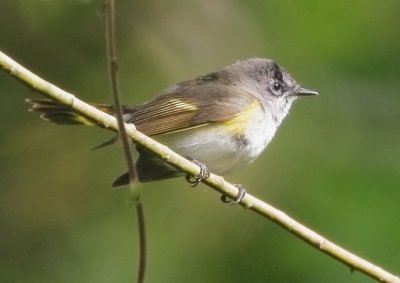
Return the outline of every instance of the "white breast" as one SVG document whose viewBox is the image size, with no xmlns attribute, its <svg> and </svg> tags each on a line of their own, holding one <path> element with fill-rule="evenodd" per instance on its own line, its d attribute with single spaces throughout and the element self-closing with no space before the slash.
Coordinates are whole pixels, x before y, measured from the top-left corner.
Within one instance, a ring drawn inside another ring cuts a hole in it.
<svg viewBox="0 0 400 283">
<path fill-rule="evenodd" d="M 193 158 L 205 163 L 210 171 L 217 174 L 224 174 L 238 169 L 253 162 L 261 153 L 272 139 L 276 131 L 277 126 L 272 117 L 263 111 L 257 111 L 257 113 L 249 120 L 243 137 L 232 136 L 222 125 L 214 124 L 164 135 L 155 138 L 183 156 Z"/>
<path fill-rule="evenodd" d="M 261 112 L 261 111 L 251 119 L 248 124 L 246 134 L 246 138 L 248 142 L 248 145 L 246 149 L 250 163 L 254 161 L 262 152 L 273 138 L 277 129 L 277 125 L 276 122 L 269 113 Z"/>
</svg>

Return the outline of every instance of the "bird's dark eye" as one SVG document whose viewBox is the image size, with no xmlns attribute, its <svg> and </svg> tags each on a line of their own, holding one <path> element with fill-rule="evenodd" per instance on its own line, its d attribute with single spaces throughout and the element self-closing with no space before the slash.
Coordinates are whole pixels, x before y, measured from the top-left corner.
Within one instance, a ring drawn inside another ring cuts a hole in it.
<svg viewBox="0 0 400 283">
<path fill-rule="evenodd" d="M 271 91 L 274 95 L 278 96 L 282 94 L 282 90 L 283 86 L 281 82 L 279 81 L 273 80 L 275 81 L 272 81 L 270 85 Z"/>
<path fill-rule="evenodd" d="M 282 87 L 282 86 L 280 82 L 274 82 L 273 87 L 275 91 L 280 91 Z"/>
</svg>

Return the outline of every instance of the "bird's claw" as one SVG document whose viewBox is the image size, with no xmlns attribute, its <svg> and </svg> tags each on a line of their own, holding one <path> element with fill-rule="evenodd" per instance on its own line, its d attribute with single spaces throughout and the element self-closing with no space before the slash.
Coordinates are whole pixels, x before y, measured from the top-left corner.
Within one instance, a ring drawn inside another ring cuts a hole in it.
<svg viewBox="0 0 400 283">
<path fill-rule="evenodd" d="M 196 187 L 200 182 L 210 177 L 210 172 L 204 163 L 201 162 L 195 159 L 189 159 L 190 161 L 199 166 L 200 170 L 200 172 L 198 175 L 194 176 L 187 174 L 185 178 L 186 178 L 187 182 L 191 184 L 192 187 Z"/>
<path fill-rule="evenodd" d="M 240 184 L 234 184 L 234 186 L 238 188 L 238 193 L 235 199 L 231 199 L 225 195 L 222 195 L 220 199 L 221 199 L 222 202 L 232 204 L 236 204 L 240 203 L 240 202 L 244 197 L 246 193 L 246 189 Z"/>
</svg>

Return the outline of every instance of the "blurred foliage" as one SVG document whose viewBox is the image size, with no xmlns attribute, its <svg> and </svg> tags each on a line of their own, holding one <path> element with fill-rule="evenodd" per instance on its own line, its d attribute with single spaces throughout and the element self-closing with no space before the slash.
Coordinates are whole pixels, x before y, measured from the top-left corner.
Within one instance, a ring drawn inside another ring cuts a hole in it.
<svg viewBox="0 0 400 283">
<path fill-rule="evenodd" d="M 119 57 L 122 95 L 127 103 L 134 104 L 148 99 L 168 85 L 220 68 L 237 60 L 255 56 L 275 58 L 304 86 L 319 91 L 321 96 L 299 100 L 266 152 L 250 168 L 226 178 L 245 185 L 250 192 L 275 205 L 327 237 L 360 255 L 394 272 L 400 272 L 400 216 L 399 91 L 400 39 L 398 35 L 400 2 L 395 0 L 378 1 L 267 1 L 251 0 L 117 1 Z M 35 113 L 28 113 L 24 98 L 38 96 L 4 73 L 0 73 L 1 130 L 0 143 L 0 282 L 132 282 L 136 279 L 137 237 L 134 210 L 127 206 L 125 192 L 110 190 L 111 179 L 124 170 L 124 159 L 119 145 L 93 152 L 89 148 L 110 136 L 105 130 L 55 126 L 41 121 Z M 203 185 L 192 191 L 182 179 L 143 185 L 148 234 L 149 254 L 147 282 L 373 282 L 369 278 L 349 270 L 332 259 L 316 251 L 272 223 L 240 208 L 222 204 L 214 192 Z M 89 101 L 110 102 L 105 54 L 101 0 L 0 0 L 0 49 L 39 75 Z"/>
</svg>

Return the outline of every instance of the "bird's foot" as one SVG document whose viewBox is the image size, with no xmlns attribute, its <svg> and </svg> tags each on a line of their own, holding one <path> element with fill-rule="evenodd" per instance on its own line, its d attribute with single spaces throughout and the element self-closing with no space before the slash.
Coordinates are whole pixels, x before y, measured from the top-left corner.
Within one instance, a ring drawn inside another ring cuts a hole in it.
<svg viewBox="0 0 400 283">
<path fill-rule="evenodd" d="M 195 176 L 191 176 L 190 174 L 187 174 L 185 178 L 186 179 L 188 183 L 190 183 L 192 187 L 196 187 L 200 182 L 210 177 L 210 172 L 204 163 L 201 162 L 195 159 L 189 158 L 188 158 L 190 161 L 199 166 L 200 170 L 200 172 L 199 174 Z"/>
<path fill-rule="evenodd" d="M 240 203 L 241 199 L 242 200 L 246 193 L 246 189 L 240 184 L 234 184 L 234 186 L 238 188 L 238 193 L 235 199 L 231 199 L 225 195 L 222 195 L 220 199 L 221 199 L 221 201 L 225 203 L 236 204 Z"/>
</svg>

